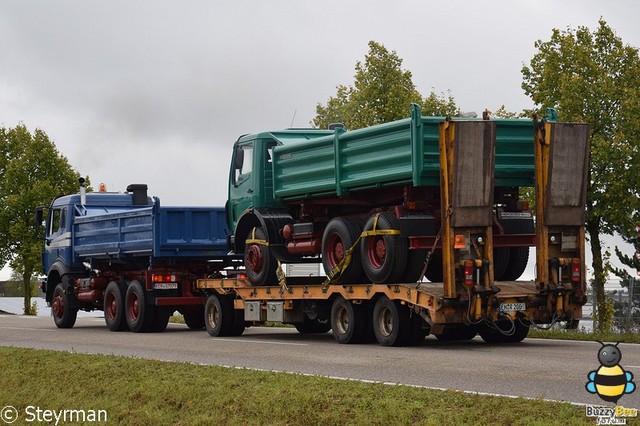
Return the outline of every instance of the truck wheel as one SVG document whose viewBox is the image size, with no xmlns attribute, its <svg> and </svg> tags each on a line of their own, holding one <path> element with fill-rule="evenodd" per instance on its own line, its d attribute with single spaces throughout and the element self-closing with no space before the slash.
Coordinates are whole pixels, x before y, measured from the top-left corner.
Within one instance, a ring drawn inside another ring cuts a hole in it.
<svg viewBox="0 0 640 426">
<path fill-rule="evenodd" d="M 411 327 L 409 313 L 408 309 L 389 299 L 385 296 L 381 296 L 377 301 L 374 307 L 373 314 L 373 328 L 377 340 L 381 345 L 388 346 L 402 346 L 409 343 Z"/>
<path fill-rule="evenodd" d="M 72 306 L 74 296 L 65 291 L 65 287 L 61 284 L 58 284 L 55 288 L 53 294 L 51 306 L 51 310 L 55 325 L 59 328 L 72 328 L 76 321 L 78 309 Z"/>
<path fill-rule="evenodd" d="M 414 312 L 410 319 L 410 331 L 407 343 L 410 346 L 416 346 L 422 344 L 425 338 L 429 333 L 430 329 L 422 318 L 418 314 Z"/>
<path fill-rule="evenodd" d="M 154 319 L 155 310 L 153 305 L 147 304 L 147 295 L 145 290 L 138 281 L 131 281 L 128 286 L 126 294 L 126 319 L 129 329 L 133 332 L 146 332 L 151 331 Z"/>
<path fill-rule="evenodd" d="M 406 265 L 408 252 L 408 243 L 406 238 L 398 235 L 374 235 L 364 238 L 361 242 L 361 259 L 365 273 L 371 282 L 378 283 L 387 283 L 398 282 L 400 278 L 404 273 Z M 372 216 L 367 222 L 364 228 L 365 231 L 370 231 L 374 229 L 374 224 L 376 230 L 398 230 L 400 227 L 398 219 L 392 214 L 385 213 Z"/>
<path fill-rule="evenodd" d="M 337 217 L 329 222 L 323 234 L 322 245 L 322 259 L 324 270 L 327 275 L 334 269 L 345 256 L 348 249 L 352 247 L 362 232 L 362 224 L 355 220 L 348 218 Z M 360 256 L 359 250 L 355 249 L 352 253 L 351 260 L 347 267 L 338 278 L 338 282 L 343 283 L 360 283 L 364 281 L 364 273 Z"/>
<path fill-rule="evenodd" d="M 125 313 L 126 283 L 111 281 L 107 286 L 104 296 L 104 312 L 106 325 L 110 331 L 122 331 L 127 329 L 127 323 Z"/>
<path fill-rule="evenodd" d="M 367 320 L 365 307 L 361 304 L 356 305 L 345 299 L 341 296 L 338 296 L 333 303 L 331 311 L 331 328 L 335 339 L 338 343 L 347 344 L 361 343 L 366 337 Z"/>
<path fill-rule="evenodd" d="M 239 336 L 243 334 L 246 328 L 246 324 L 244 320 L 244 310 L 237 310 L 233 308 L 233 300 L 227 297 L 229 306 L 233 313 L 233 324 L 230 331 L 229 336 Z"/>
<path fill-rule="evenodd" d="M 429 263 L 425 272 L 425 277 L 431 282 L 443 282 L 443 273 L 442 254 L 441 249 L 433 253 L 430 259 Z"/>
<path fill-rule="evenodd" d="M 153 321 L 150 327 L 149 331 L 154 332 L 163 332 L 166 328 L 168 324 L 169 319 L 173 312 L 168 308 L 155 306 L 154 308 Z"/>
<path fill-rule="evenodd" d="M 445 326 L 444 332 L 441 334 L 436 336 L 437 339 L 441 341 L 467 341 L 473 339 L 478 333 L 476 327 L 469 325 L 461 325 L 457 326 Z"/>
<path fill-rule="evenodd" d="M 510 247 L 509 261 L 502 279 L 505 281 L 514 281 L 520 278 L 520 277 L 524 272 L 527 266 L 529 258 L 529 247 Z"/>
<path fill-rule="evenodd" d="M 326 333 L 331 329 L 331 325 L 330 321 L 319 321 L 317 318 L 313 320 L 309 319 L 305 315 L 304 322 L 295 324 L 295 327 L 300 334 L 313 334 Z"/>
<path fill-rule="evenodd" d="M 278 281 L 276 276 L 277 260 L 271 254 L 267 242 L 266 234 L 261 226 L 252 229 L 246 237 L 247 240 L 253 240 L 263 242 L 261 243 L 255 242 L 246 244 L 245 249 L 244 263 L 248 279 L 254 286 L 275 285 Z"/>
<path fill-rule="evenodd" d="M 195 330 L 199 330 L 205 328 L 204 309 L 201 308 L 196 310 L 191 310 L 182 312 L 184 319 L 185 323 L 189 329 Z"/>
<path fill-rule="evenodd" d="M 493 254 L 494 281 L 503 281 L 505 280 L 504 276 L 508 266 L 509 266 L 510 250 L 509 248 L 495 248 Z"/>
<path fill-rule="evenodd" d="M 424 267 L 424 263 L 426 258 L 427 250 L 423 249 L 417 249 L 413 250 L 409 250 L 408 254 L 406 267 L 403 274 L 399 280 L 402 283 L 414 283 L 418 281 L 422 278 L 421 274 Z"/>
<path fill-rule="evenodd" d="M 499 329 L 505 331 L 509 331 L 511 327 L 511 322 L 507 321 L 503 321 L 497 322 L 494 327 L 483 324 L 479 329 L 479 334 L 486 343 L 519 343 L 527 337 L 529 330 L 529 326 L 524 324 L 519 320 L 515 320 L 513 323 L 514 329 L 512 334 L 506 335 L 495 328 L 496 325 Z"/>
<path fill-rule="evenodd" d="M 229 308 L 229 303 L 224 303 L 225 299 L 223 296 L 211 295 L 208 299 L 205 306 L 205 314 L 204 316 L 206 329 L 210 336 L 217 337 L 227 336 L 231 334 L 234 317 L 233 316 L 233 310 Z"/>
</svg>

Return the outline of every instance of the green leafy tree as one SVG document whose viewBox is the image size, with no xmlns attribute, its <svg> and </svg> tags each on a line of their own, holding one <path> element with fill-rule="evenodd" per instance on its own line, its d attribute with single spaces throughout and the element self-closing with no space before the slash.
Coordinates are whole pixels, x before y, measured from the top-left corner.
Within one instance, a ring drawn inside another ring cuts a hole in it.
<svg viewBox="0 0 640 426">
<path fill-rule="evenodd" d="M 411 103 L 422 104 L 424 115 L 454 115 L 458 113 L 454 98 L 450 95 L 432 93 L 424 99 L 413 84 L 411 71 L 402 69 L 402 60 L 395 51 L 390 51 L 377 42 L 369 41 L 369 51 L 363 62 L 358 61 L 355 67 L 354 86 L 339 85 L 335 96 L 331 97 L 325 105 L 318 104 L 316 108 L 316 116 L 311 123 L 316 127 L 325 128 L 331 123 L 342 122 L 349 129 L 356 129 L 396 120 L 408 117 Z"/>
<path fill-rule="evenodd" d="M 11 268 L 22 276 L 25 314 L 32 314 L 31 296 L 32 292 L 32 278 L 39 271 L 41 262 L 42 240 L 34 220 L 34 211 L 37 206 L 48 205 L 53 197 L 76 191 L 79 174 L 73 170 L 67 159 L 59 153 L 54 144 L 42 130 L 37 129 L 32 133 L 23 125 L 19 125 L 14 128 L 0 128 L 0 263 L 4 265 L 8 262 Z"/>
<path fill-rule="evenodd" d="M 620 262 L 627 267 L 636 270 L 638 275 L 640 275 L 640 226 L 637 227 L 637 235 L 634 237 L 622 236 L 626 243 L 632 244 L 635 250 L 634 254 L 630 256 L 625 254 L 617 247 L 615 247 L 616 254 Z M 626 269 L 617 268 L 613 268 L 613 273 L 620 278 L 623 286 L 628 285 L 629 281 L 632 276 L 628 273 Z"/>
<path fill-rule="evenodd" d="M 590 126 L 590 141 L 591 145 L 586 228 L 589 237 L 593 259 L 594 287 L 597 307 L 604 306 L 605 298 L 604 288 L 607 272 L 600 236 L 616 232 L 626 236 L 640 218 L 640 174 L 637 169 L 640 158 L 640 60 L 638 49 L 625 44 L 601 18 L 597 29 L 592 32 L 586 27 L 562 31 L 554 29 L 549 41 L 538 41 L 534 44 L 538 51 L 531 60 L 529 65 L 522 68 L 523 81 L 522 86 L 538 107 L 550 106 L 557 107 L 560 121 L 587 122 Z M 605 309 L 598 309 L 597 327 L 600 331 L 607 322 Z"/>
</svg>

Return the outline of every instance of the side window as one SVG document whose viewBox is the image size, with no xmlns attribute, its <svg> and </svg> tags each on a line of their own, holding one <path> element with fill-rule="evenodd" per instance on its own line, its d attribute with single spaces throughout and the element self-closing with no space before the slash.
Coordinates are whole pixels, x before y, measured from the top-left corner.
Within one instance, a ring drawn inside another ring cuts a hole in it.
<svg viewBox="0 0 640 426">
<path fill-rule="evenodd" d="M 253 147 L 250 145 L 241 145 L 237 146 L 234 159 L 234 166 L 233 183 L 236 184 L 240 183 L 246 180 L 252 171 L 253 157 Z"/>
<path fill-rule="evenodd" d="M 66 208 L 58 208 L 52 210 L 51 215 L 50 226 L 48 231 L 48 235 L 54 235 L 59 233 L 63 231 L 65 226 L 66 220 Z"/>
<path fill-rule="evenodd" d="M 276 143 L 274 142 L 267 145 L 267 154 L 266 156 L 267 164 L 271 164 L 273 161 L 273 150 L 276 145 Z"/>
</svg>

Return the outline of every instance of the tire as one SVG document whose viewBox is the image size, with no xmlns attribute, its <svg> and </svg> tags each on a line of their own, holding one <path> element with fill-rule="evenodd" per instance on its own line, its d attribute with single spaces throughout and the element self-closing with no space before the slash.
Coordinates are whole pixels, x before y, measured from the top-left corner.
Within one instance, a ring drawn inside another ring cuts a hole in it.
<svg viewBox="0 0 640 426">
<path fill-rule="evenodd" d="M 325 273 L 329 276 L 331 272 L 339 263 L 344 257 L 346 251 L 354 245 L 362 231 L 362 224 L 356 220 L 348 218 L 338 217 L 329 222 L 324 231 L 322 241 L 322 261 Z M 360 256 L 360 251 L 356 249 L 352 252 L 350 264 L 347 267 L 337 279 L 338 283 L 360 283 L 364 282 L 364 273 Z"/>
<path fill-rule="evenodd" d="M 373 327 L 376 338 L 379 343 L 384 346 L 403 346 L 410 343 L 411 331 L 411 326 L 408 308 L 400 305 L 384 296 L 382 296 L 377 301 L 374 307 L 373 314 Z"/>
<path fill-rule="evenodd" d="M 337 342 L 343 344 L 354 344 L 363 342 L 366 338 L 367 323 L 366 310 L 362 304 L 355 305 L 341 296 L 339 296 L 333 301 L 331 312 L 331 328 L 334 337 Z"/>
<path fill-rule="evenodd" d="M 133 332 L 147 332 L 152 331 L 152 326 L 154 322 L 155 306 L 146 303 L 148 300 L 146 291 L 139 282 L 134 280 L 129 283 L 126 293 L 126 321 L 129 329 Z"/>
<path fill-rule="evenodd" d="M 407 345 L 412 346 L 416 346 L 422 344 L 424 340 L 429 333 L 429 328 L 425 322 L 418 314 L 414 312 L 410 319 L 410 331 L 407 343 Z"/>
<path fill-rule="evenodd" d="M 407 263 L 404 271 L 402 275 L 399 280 L 402 283 L 414 283 L 420 280 L 426 257 L 427 251 L 426 249 L 417 249 L 415 250 L 409 250 L 407 259 Z"/>
<path fill-rule="evenodd" d="M 245 245 L 244 261 L 247 277 L 254 286 L 276 285 L 278 281 L 276 275 L 277 261 L 272 255 L 268 246 L 255 243 Z M 246 239 L 267 240 L 266 234 L 262 227 L 255 227 L 255 234 L 252 229 L 249 234 L 245 236 Z"/>
<path fill-rule="evenodd" d="M 53 317 L 55 325 L 59 328 L 72 328 L 76 321 L 78 309 L 77 307 L 73 306 L 75 301 L 75 297 L 67 292 L 62 284 L 57 284 L 54 290 L 52 299 L 51 308 L 52 317 Z"/>
<path fill-rule="evenodd" d="M 168 324 L 170 316 L 172 315 L 173 311 L 168 308 L 164 307 L 154 307 L 153 321 L 150 327 L 149 331 L 154 332 L 163 332 L 166 328 Z"/>
<path fill-rule="evenodd" d="M 227 298 L 230 310 L 232 309 L 233 322 L 228 336 L 239 336 L 243 334 L 246 328 L 246 324 L 244 318 L 244 310 L 238 310 L 234 309 L 233 301 L 231 298 Z"/>
<path fill-rule="evenodd" d="M 371 282 L 378 283 L 390 283 L 399 282 L 405 271 L 408 253 L 408 243 L 407 238 L 397 235 L 381 235 L 377 236 L 370 236 L 362 239 L 360 247 L 360 255 L 364 270 L 367 277 Z M 377 218 L 376 230 L 396 230 L 400 227 L 398 219 L 392 214 L 386 213 L 372 216 L 367 222 L 364 228 L 365 232 L 373 229 Z"/>
<path fill-rule="evenodd" d="M 507 344 L 519 343 L 527 337 L 529 330 L 529 326 L 524 324 L 519 320 L 514 320 L 513 325 L 514 329 L 512 334 L 508 335 L 504 334 L 494 327 L 491 327 L 485 324 L 482 325 L 479 330 L 479 334 L 486 343 Z M 500 330 L 507 331 L 511 330 L 511 322 L 506 321 L 502 321 L 495 324 Z"/>
<path fill-rule="evenodd" d="M 318 319 L 312 320 L 305 317 L 304 322 L 295 324 L 294 323 L 295 327 L 300 334 L 321 334 L 326 333 L 331 329 L 331 325 L 330 321 L 319 321 Z"/>
<path fill-rule="evenodd" d="M 436 282 L 440 283 L 443 282 L 443 275 L 442 254 L 441 249 L 433 252 L 425 273 L 425 277 L 431 282 Z"/>
<path fill-rule="evenodd" d="M 189 329 L 196 330 L 200 330 L 205 328 L 204 308 L 199 309 L 186 311 L 182 312 L 185 323 Z"/>
<path fill-rule="evenodd" d="M 505 273 L 509 264 L 510 256 L 510 248 L 495 248 L 494 251 L 493 258 L 494 280 L 497 281 L 504 281 Z"/>
<path fill-rule="evenodd" d="M 107 326 L 110 331 L 123 331 L 127 329 L 127 325 L 125 304 L 127 287 L 125 282 L 119 282 L 111 281 L 107 286 L 105 291 L 103 304 L 105 320 Z"/>
<path fill-rule="evenodd" d="M 245 328 L 244 320 L 242 311 L 235 311 L 233 308 L 233 300 L 224 296 L 211 295 L 206 302 L 204 316 L 205 326 L 209 335 L 213 337 L 236 336 L 241 335 Z"/>
<path fill-rule="evenodd" d="M 467 341 L 473 339 L 478 333 L 476 327 L 468 325 L 460 325 L 456 326 L 446 326 L 444 332 L 441 334 L 436 336 L 437 339 L 441 341 Z"/>
<path fill-rule="evenodd" d="M 529 247 L 510 247 L 509 261 L 502 279 L 505 281 L 514 281 L 520 278 L 524 272 L 527 266 L 529 258 Z"/>
</svg>

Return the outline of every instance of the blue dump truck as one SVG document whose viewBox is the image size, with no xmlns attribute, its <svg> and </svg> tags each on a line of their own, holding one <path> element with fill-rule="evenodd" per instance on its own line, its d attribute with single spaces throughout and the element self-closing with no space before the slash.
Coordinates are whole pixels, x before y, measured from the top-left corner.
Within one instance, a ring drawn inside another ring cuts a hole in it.
<svg viewBox="0 0 640 426">
<path fill-rule="evenodd" d="M 42 286 L 47 302 L 51 304 L 54 321 L 59 328 L 69 328 L 74 325 L 78 310 L 104 310 L 106 325 L 113 331 L 128 329 L 132 331 L 161 331 L 165 329 L 170 315 L 177 310 L 183 314 L 187 325 L 193 328 L 204 328 L 204 298 L 193 293 L 193 283 L 196 279 L 215 276 L 220 270 L 232 265 L 239 259 L 228 253 L 227 230 L 224 208 L 210 207 L 162 207 L 158 198 L 147 196 L 147 185 L 128 185 L 127 193 L 87 192 L 82 181 L 80 194 L 62 196 L 54 199 L 47 213 L 43 262 L 47 277 Z M 37 221 L 43 222 L 43 210 L 39 208 Z"/>
</svg>

